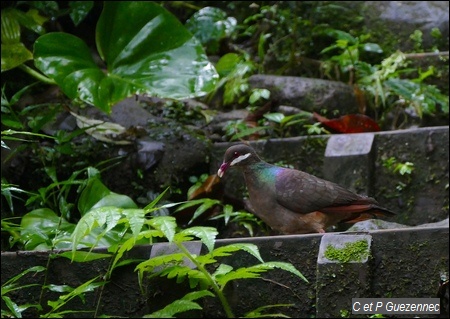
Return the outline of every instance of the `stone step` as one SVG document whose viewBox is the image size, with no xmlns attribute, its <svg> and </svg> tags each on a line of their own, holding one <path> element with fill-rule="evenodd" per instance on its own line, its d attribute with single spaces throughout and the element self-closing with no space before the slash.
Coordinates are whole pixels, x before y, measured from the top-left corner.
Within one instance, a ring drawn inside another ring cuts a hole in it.
<svg viewBox="0 0 450 319">
<path fill-rule="evenodd" d="M 296 318 L 329 317 L 351 316 L 352 298 L 436 298 L 442 278 L 448 278 L 449 260 L 449 225 L 444 226 L 428 227 L 413 227 L 402 229 L 378 230 L 362 233 L 339 233 L 237 238 L 216 240 L 215 247 L 238 243 L 250 243 L 257 246 L 263 260 L 292 263 L 307 279 L 308 283 L 289 272 L 276 269 L 262 274 L 262 279 L 231 280 L 224 291 L 236 317 L 259 307 L 278 304 L 291 306 L 272 309 L 271 313 L 279 313 Z M 103 302 L 100 306 L 99 313 L 127 317 L 139 317 L 160 309 L 191 291 L 187 281 L 178 284 L 174 279 L 155 277 L 149 281 L 139 282 L 134 263 L 120 267 L 103 290 Z M 107 268 L 110 261 L 104 259 L 80 263 L 64 258 L 51 259 L 46 283 L 63 284 L 75 287 L 99 274 Z M 51 251 L 29 251 L 25 252 L 6 252 L 1 254 L 2 283 L 33 266 L 46 266 Z M 39 284 L 14 291 L 14 300 L 24 300 L 28 303 L 37 303 L 40 295 L 40 284 L 44 284 L 44 272 L 33 276 L 23 276 L 21 284 Z M 170 244 L 159 243 L 155 245 L 136 246 L 124 255 L 125 259 L 145 260 L 163 254 L 176 252 Z M 366 241 L 367 255 L 358 248 L 350 248 L 350 255 L 363 257 L 349 262 L 335 260 L 325 253 L 330 244 L 337 249 L 346 249 L 345 242 L 359 242 Z M 203 310 L 192 313 L 192 317 L 219 318 L 226 317 L 217 298 L 202 299 Z M 251 255 L 241 251 L 228 257 L 218 258 L 218 263 L 230 265 L 235 269 L 255 265 L 260 262 Z M 70 305 L 71 310 L 89 310 L 89 305 L 95 305 L 95 293 L 86 293 L 84 301 L 75 298 Z M 209 251 L 195 241 L 184 247 L 196 254 L 205 254 Z M 43 296 L 44 303 L 55 298 L 54 294 L 48 293 Z M 94 249 L 95 252 L 104 253 L 107 249 Z M 212 273 L 218 264 L 209 266 Z M 141 295 L 140 284 L 146 293 Z"/>
</svg>

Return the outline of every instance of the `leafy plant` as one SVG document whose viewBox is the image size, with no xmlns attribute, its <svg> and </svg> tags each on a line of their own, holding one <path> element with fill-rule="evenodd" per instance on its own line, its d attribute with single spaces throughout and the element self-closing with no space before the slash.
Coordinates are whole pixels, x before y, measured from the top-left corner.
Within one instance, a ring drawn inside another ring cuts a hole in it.
<svg viewBox="0 0 450 319">
<path fill-rule="evenodd" d="M 217 76 L 215 69 L 208 60 L 201 45 L 191 33 L 170 13 L 158 4 L 151 2 L 106 2 L 96 28 L 96 45 L 101 58 L 106 65 L 106 71 L 97 65 L 92 56 L 90 50 L 84 41 L 70 34 L 61 32 L 52 32 L 40 36 L 34 43 L 34 61 L 36 68 L 49 78 L 46 82 L 55 82 L 70 99 L 77 99 L 95 106 L 109 114 L 112 105 L 134 94 L 147 94 L 155 96 L 171 98 L 187 98 L 207 94 L 214 86 Z M 44 77 L 37 72 L 33 73 L 42 81 Z M 133 16 L 133 23 L 129 23 L 129 16 Z M 18 36 L 14 35 L 15 42 Z"/>
<path fill-rule="evenodd" d="M 202 291 L 196 291 L 188 293 L 181 298 L 174 301 L 160 310 L 156 311 L 151 314 L 145 315 L 142 317 L 147 318 L 172 318 L 175 314 L 181 313 L 192 310 L 200 310 L 203 308 L 196 302 L 194 300 L 208 296 L 213 297 L 214 295 L 208 291 L 204 290 Z"/>
<path fill-rule="evenodd" d="M 36 266 L 30 268 L 11 278 L 6 281 L 1 287 L 1 292 L 2 300 L 6 306 L 5 310 L 2 305 L 1 314 L 3 318 L 7 317 L 22 318 L 22 312 L 30 308 L 43 309 L 39 304 L 29 304 L 19 305 L 10 298 L 9 294 L 13 291 L 21 289 L 25 289 L 33 286 L 37 286 L 39 284 L 18 285 L 19 280 L 30 273 L 38 273 L 46 270 L 46 268 L 41 266 Z"/>
<path fill-rule="evenodd" d="M 320 127 L 320 123 L 317 123 L 314 125 L 309 124 L 311 120 L 311 113 L 303 111 L 292 115 L 285 115 L 282 113 L 267 113 L 262 116 L 269 121 L 269 124 L 273 133 L 269 135 L 276 137 L 288 137 L 301 135 L 303 132 L 307 133 L 311 135 L 316 134 L 320 134 L 326 132 L 326 130 Z"/>
<path fill-rule="evenodd" d="M 45 32 L 43 25 L 47 20 L 47 18 L 40 15 L 36 9 L 30 9 L 27 13 L 12 7 L 1 10 L 1 22 L 2 26 L 1 31 L 1 39 L 2 43 L 1 54 L 1 70 L 2 72 L 21 66 L 25 69 L 28 68 L 24 63 L 34 58 L 32 53 L 21 40 L 22 31 L 21 30 L 23 27 L 32 31 L 42 36 Z"/>
<path fill-rule="evenodd" d="M 260 274 L 272 269 L 278 268 L 292 273 L 307 282 L 306 278 L 291 264 L 282 262 L 264 262 L 259 253 L 257 246 L 252 244 L 232 244 L 214 248 L 215 238 L 217 234 L 217 230 L 210 227 L 192 227 L 176 232 L 176 224 L 173 217 L 158 217 L 158 219 L 165 219 L 154 225 L 164 236 L 170 243 L 176 245 L 179 252 L 154 257 L 146 261 L 140 263 L 136 268 L 142 281 L 147 273 L 149 277 L 162 276 L 170 278 L 177 278 L 178 282 L 188 279 L 191 288 L 198 288 L 200 292 L 211 289 L 220 301 L 227 317 L 234 317 L 233 312 L 224 293 L 224 289 L 227 284 L 234 280 L 248 278 L 259 278 Z M 217 257 L 226 257 L 237 251 L 244 251 L 252 255 L 261 262 L 256 265 L 248 267 L 244 267 L 234 270 L 232 266 L 224 264 L 215 267 L 214 272 L 208 271 L 207 267 L 217 262 Z M 196 237 L 208 248 L 208 253 L 198 256 L 191 253 L 183 244 L 194 239 Z M 186 258 L 196 266 L 192 268 L 183 264 L 183 258 Z"/>
<path fill-rule="evenodd" d="M 159 276 L 174 276 L 182 280 L 188 278 L 192 288 L 199 288 L 199 292 L 189 294 L 149 316 L 154 317 L 200 308 L 195 299 L 213 295 L 210 291 L 220 300 L 228 316 L 234 316 L 223 290 L 227 283 L 233 280 L 248 278 L 259 278 L 261 273 L 277 268 L 288 271 L 306 281 L 302 274 L 290 264 L 281 262 L 264 262 L 259 254 L 257 247 L 251 244 L 234 244 L 214 249 L 215 239 L 218 233 L 216 229 L 211 227 L 193 227 L 180 230 L 173 216 L 157 216 L 153 214 L 158 210 L 184 204 L 199 204 L 195 200 L 187 203 L 172 203 L 157 207 L 165 192 L 162 193 L 143 209 L 139 209 L 129 197 L 109 191 L 99 179 L 97 170 L 88 168 L 88 179 L 84 182 L 73 183 L 81 172 L 75 172 L 69 183 L 62 183 L 60 199 L 64 197 L 64 186 L 74 184 L 83 187 L 77 205 L 78 210 L 81 214 L 81 219 L 75 224 L 68 222 L 63 214 L 59 216 L 49 208 L 42 208 L 34 210 L 24 216 L 20 225 L 21 238 L 26 249 L 51 249 L 70 248 L 71 252 L 63 252 L 52 254 L 46 269 L 50 266 L 51 259 L 58 257 L 70 258 L 73 262 L 83 262 L 106 258 L 112 258 L 106 274 L 101 278 L 96 276 L 75 288 L 45 284 L 46 289 L 63 293 L 56 301 L 49 301 L 50 310 L 41 316 L 45 317 L 66 315 L 75 311 L 64 310 L 65 305 L 71 300 L 93 290 L 101 289 L 97 302 L 100 303 L 103 287 L 109 280 L 114 270 L 123 265 L 128 264 L 133 260 L 122 260 L 123 254 L 139 244 L 166 240 L 178 247 L 182 252 L 163 256 L 155 257 L 141 263 L 136 267 L 142 281 L 144 275 L 155 267 L 162 266 Z M 228 256 L 239 250 L 245 251 L 256 257 L 261 263 L 256 265 L 235 270 L 230 266 L 222 264 L 213 273 L 207 270 L 218 258 Z M 208 249 L 208 254 L 197 256 L 190 254 L 182 244 L 195 238 L 199 238 Z M 198 272 L 180 264 L 175 265 L 171 262 L 180 262 L 185 256 L 197 266 Z M 108 247 L 108 254 L 94 252 L 91 250 L 99 246 Z M 231 206 L 227 205 L 224 210 L 225 218 L 233 217 Z M 204 207 L 217 203 L 217 201 L 202 200 Z M 42 199 L 45 203 L 45 192 L 41 192 Z M 89 248 L 89 252 L 78 249 Z M 10 306 L 14 306 L 11 300 Z"/>
<path fill-rule="evenodd" d="M 29 49 L 29 44 L 21 39 L 34 39 L 36 35 L 43 35 L 47 32 L 48 20 L 55 21 L 65 15 L 69 16 L 75 26 L 83 21 L 93 6 L 93 1 L 72 1 L 68 4 L 68 8 L 61 8 L 57 2 L 41 1 L 22 1 L 13 6 L 3 9 L 1 18 L 2 24 L 2 72 L 13 69 L 17 67 L 23 71 L 43 82 L 49 84 L 56 84 L 53 80 L 49 79 L 26 64 L 27 61 L 33 60 L 33 54 Z M 18 8 L 25 5 L 29 11 L 25 12 Z"/>
<path fill-rule="evenodd" d="M 312 116 L 310 112 L 300 112 L 289 116 L 279 112 L 263 113 L 263 118 L 256 122 L 256 125 L 249 126 L 247 122 L 244 120 L 229 121 L 225 128 L 225 136 L 229 138 L 230 141 L 239 140 L 244 140 L 258 134 L 258 138 L 281 138 L 305 135 L 310 135 L 329 134 L 330 132 L 324 128 L 320 122 L 311 124 L 311 120 Z"/>
<path fill-rule="evenodd" d="M 235 120 L 228 122 L 224 129 L 225 135 L 230 141 L 241 140 L 245 140 L 250 137 L 256 134 L 260 137 L 267 134 L 264 132 L 270 127 L 266 126 L 262 126 L 249 127 L 247 123 L 243 120 Z"/>
<path fill-rule="evenodd" d="M 240 104 L 245 102 L 248 98 L 250 89 L 248 81 L 248 77 L 255 72 L 255 64 L 251 60 L 248 54 L 244 53 L 240 54 L 234 53 L 228 53 L 220 58 L 216 65 L 216 69 L 220 78 L 215 87 L 206 98 L 206 102 L 211 102 L 213 98 L 220 89 L 223 88 L 223 105 L 226 106 L 235 103 Z"/>
<path fill-rule="evenodd" d="M 384 159 L 382 165 L 389 171 L 393 174 L 398 174 L 403 177 L 399 179 L 396 187 L 397 191 L 401 191 L 411 183 L 411 175 L 414 169 L 414 164 L 408 161 L 403 163 L 398 161 L 395 157 L 391 157 Z"/>
<path fill-rule="evenodd" d="M 236 211 L 231 204 L 223 204 L 219 199 L 203 198 L 197 199 L 186 201 L 178 204 L 180 204 L 173 214 L 175 214 L 191 207 L 197 207 L 187 225 L 191 224 L 197 219 L 205 213 L 209 209 L 216 205 L 222 207 L 222 213 L 210 217 L 210 220 L 216 220 L 223 219 L 225 227 L 231 223 L 235 223 L 240 226 L 243 226 L 249 233 L 252 237 L 254 233 L 254 227 L 263 228 L 267 227 L 262 221 L 253 214 L 240 210 Z"/>
<path fill-rule="evenodd" d="M 100 275 L 89 280 L 74 288 L 67 285 L 51 285 L 42 288 L 46 288 L 50 291 L 54 291 L 59 293 L 63 293 L 54 301 L 50 300 L 47 303 L 50 308 L 50 310 L 40 316 L 46 318 L 62 317 L 65 315 L 69 315 L 74 313 L 78 313 L 95 312 L 92 310 L 59 310 L 62 308 L 75 298 L 81 298 L 83 301 L 84 293 L 91 292 L 100 287 L 104 286 L 107 282 L 103 280 L 99 280 Z"/>
<path fill-rule="evenodd" d="M 255 234 L 255 229 L 261 229 L 266 232 L 269 232 L 269 227 L 260 219 L 253 214 L 243 210 L 236 211 L 231 205 L 226 204 L 223 208 L 223 212 L 215 216 L 211 217 L 211 220 L 216 220 L 223 219 L 226 226 L 232 223 L 236 224 L 241 227 L 243 227 L 247 231 L 249 235 L 253 237 Z"/>
<path fill-rule="evenodd" d="M 393 173 L 394 173 L 398 172 L 401 176 L 406 174 L 410 175 L 414 169 L 414 164 L 410 162 L 399 163 L 395 157 L 390 157 L 383 161 L 383 166 L 385 167 Z"/>
<path fill-rule="evenodd" d="M 448 114 L 448 96 L 443 95 L 436 86 L 425 83 L 425 79 L 436 74 L 435 68 L 431 66 L 425 71 L 406 68 L 409 64 L 404 53 L 398 51 L 393 53 L 378 64 L 370 64 L 362 60 L 362 52 L 381 54 L 382 50 L 378 44 L 367 42 L 369 35 L 362 35 L 358 37 L 353 37 L 349 33 L 338 30 L 330 30 L 329 34 L 337 39 L 334 44 L 322 50 L 322 54 L 335 50 L 341 50 L 340 54 L 334 55 L 322 64 L 328 76 L 340 80 L 341 73 L 348 74 L 347 81 L 368 94 L 368 104 L 382 123 L 386 121 L 386 117 L 389 112 L 396 111 L 396 115 L 393 122 L 393 127 L 399 126 L 398 117 L 402 114 L 408 113 L 420 118 L 425 114 L 432 115 L 436 113 L 439 106 L 444 113 Z M 334 76 L 330 75 L 330 70 L 335 70 L 334 65 L 337 65 L 340 71 Z M 365 104 L 359 106 L 364 110 Z M 413 75 L 418 72 L 418 76 Z"/>
<path fill-rule="evenodd" d="M 38 249 L 59 249 L 71 247 L 71 237 L 78 225 L 71 222 L 70 214 L 74 213 L 74 203 L 67 202 L 67 193 L 70 187 L 77 186 L 82 191 L 77 203 L 78 212 L 83 216 L 91 209 L 100 206 L 108 205 L 113 206 L 117 209 L 134 209 L 138 206 L 127 196 L 111 192 L 99 179 L 99 174 L 98 170 L 91 167 L 84 170 L 74 172 L 67 181 L 53 183 L 46 188 L 40 190 L 39 194 L 29 198 L 28 203 L 38 200 L 44 204 L 47 203 L 47 198 L 54 195 L 57 205 L 54 210 L 47 207 L 54 207 L 51 205 L 45 205 L 46 207 L 33 210 L 23 216 L 21 222 L 21 236 L 25 249 L 29 250 Z M 100 244 L 104 246 L 110 246 L 117 242 L 122 237 L 121 230 L 112 230 L 100 238 L 100 243 L 98 237 L 100 235 L 94 232 L 84 239 L 83 246 L 89 245 Z M 85 179 L 77 179 L 79 175 L 85 172 L 86 170 L 89 178 Z"/>
<path fill-rule="evenodd" d="M 257 64 L 259 73 L 269 73 L 282 74 L 290 68 L 294 69 L 301 54 L 300 48 L 304 48 L 303 42 L 308 37 L 305 37 L 304 28 L 308 28 L 310 22 L 301 14 L 303 7 L 293 3 L 277 3 L 272 5 L 264 5 L 260 6 L 256 4 L 252 7 L 256 9 L 256 13 L 249 16 L 244 19 L 240 27 L 241 31 L 238 35 L 238 39 L 249 39 L 247 45 L 251 54 L 257 57 Z"/>
<path fill-rule="evenodd" d="M 237 20 L 233 17 L 227 17 L 226 12 L 218 8 L 212 7 L 205 7 L 194 13 L 192 17 L 187 20 L 185 25 L 188 30 L 193 33 L 198 40 L 203 44 L 208 54 L 218 54 L 220 42 L 224 39 L 233 37 L 237 24 Z"/>
<path fill-rule="evenodd" d="M 107 275 L 107 279 L 118 263 L 123 254 L 143 239 L 151 243 L 155 239 L 164 238 L 170 243 L 175 244 L 181 252 L 167 255 L 154 257 L 147 261 L 141 262 L 136 268 L 140 275 L 141 282 L 145 273 L 152 272 L 157 267 L 163 267 L 157 273 L 161 276 L 176 277 L 182 280 L 187 277 L 192 288 L 199 286 L 201 295 L 195 296 L 208 296 L 207 289 L 211 289 L 221 302 L 228 316 L 233 316 L 232 311 L 223 293 L 223 289 L 229 281 L 241 278 L 258 278 L 261 273 L 271 269 L 278 268 L 291 272 L 306 281 L 302 274 L 290 264 L 279 262 L 263 262 L 255 245 L 249 244 L 234 244 L 214 249 L 215 238 L 218 233 L 216 229 L 209 227 L 193 227 L 179 230 L 174 217 L 170 216 L 155 216 L 146 220 L 145 215 L 151 213 L 160 208 L 155 206 L 164 194 L 164 193 L 143 209 L 119 209 L 115 207 L 96 205 L 91 206 L 86 214 L 81 218 L 72 235 L 72 256 L 75 256 L 77 247 L 84 239 L 87 234 L 92 233 L 93 229 L 101 228 L 102 231 L 97 238 L 99 240 L 112 230 L 119 227 L 123 233 L 127 230 L 131 230 L 130 236 L 122 239 L 121 244 L 110 247 L 115 256 Z M 255 266 L 233 270 L 230 266 L 222 265 L 212 274 L 206 270 L 206 266 L 216 262 L 216 258 L 226 256 L 238 250 L 243 250 L 255 256 L 262 263 Z M 183 244 L 196 238 L 200 239 L 204 245 L 208 248 L 209 254 L 198 256 L 193 255 L 185 248 Z M 195 264 L 198 270 L 194 270 L 180 264 L 184 256 Z M 180 203 L 164 205 L 168 207 L 173 206 Z"/>
<path fill-rule="evenodd" d="M 341 80 L 342 74 L 347 74 L 348 84 L 354 84 L 357 79 L 355 73 L 358 69 L 360 64 L 364 64 L 362 57 L 363 53 L 373 53 L 380 54 L 384 52 L 378 44 L 367 42 L 370 38 L 370 35 L 365 34 L 355 37 L 348 33 L 340 30 L 329 29 L 325 31 L 330 37 L 336 38 L 335 44 L 329 46 L 321 51 L 321 54 L 325 54 L 331 51 L 339 50 L 342 54 L 334 55 L 326 62 L 322 64 L 325 75 L 331 78 Z M 339 68 L 334 76 L 329 73 L 333 70 L 337 70 L 333 67 L 336 63 Z"/>
</svg>

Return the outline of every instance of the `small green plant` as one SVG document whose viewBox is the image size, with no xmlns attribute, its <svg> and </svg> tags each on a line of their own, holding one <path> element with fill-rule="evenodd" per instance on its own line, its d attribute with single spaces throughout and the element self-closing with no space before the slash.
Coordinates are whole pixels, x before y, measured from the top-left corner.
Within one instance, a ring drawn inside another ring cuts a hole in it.
<svg viewBox="0 0 450 319">
<path fill-rule="evenodd" d="M 382 161 L 383 168 L 384 167 L 391 173 L 396 175 L 399 174 L 401 179 L 399 179 L 396 188 L 399 191 L 401 191 L 411 183 L 411 176 L 414 170 L 414 164 L 408 161 L 403 163 L 398 161 L 395 157 L 390 157 Z"/>
<path fill-rule="evenodd" d="M 173 217 L 159 217 L 157 222 L 152 223 L 156 229 L 162 233 L 167 240 L 178 248 L 179 252 L 171 254 L 154 257 L 147 261 L 141 262 L 136 268 L 142 281 L 145 276 L 153 277 L 158 276 L 162 276 L 170 278 L 177 278 L 178 282 L 188 279 L 191 289 L 197 288 L 201 292 L 209 291 L 211 290 L 221 303 L 228 318 L 234 317 L 234 314 L 229 303 L 224 294 L 224 289 L 227 284 L 234 280 L 248 278 L 260 278 L 260 274 L 276 268 L 290 272 L 303 280 L 307 282 L 306 278 L 291 264 L 282 262 L 264 262 L 259 253 L 257 246 L 252 244 L 231 244 L 215 248 L 214 245 L 217 232 L 216 228 L 206 227 L 192 227 L 176 232 L 176 225 Z M 253 266 L 239 268 L 235 270 L 232 266 L 225 264 L 220 264 L 214 267 L 212 272 L 207 268 L 217 263 L 218 258 L 229 256 L 238 251 L 243 251 L 248 253 L 255 257 L 260 263 Z M 195 238 L 199 238 L 202 243 L 207 247 L 208 252 L 203 255 L 196 256 L 192 253 L 182 244 Z M 183 258 L 186 258 L 196 266 L 193 269 L 183 263 Z"/>
<path fill-rule="evenodd" d="M 209 219 L 214 220 L 223 219 L 225 226 L 234 223 L 243 228 L 247 231 L 249 235 L 253 237 L 255 233 L 255 229 L 262 229 L 266 234 L 269 230 L 269 227 L 260 219 L 253 214 L 243 210 L 239 210 L 237 211 L 233 209 L 231 205 L 226 204 L 223 208 L 223 213 L 212 217 Z"/>
<path fill-rule="evenodd" d="M 230 141 L 245 140 L 251 137 L 251 136 L 258 135 L 259 138 L 262 138 L 267 135 L 266 131 L 271 127 L 266 126 L 262 126 L 249 127 L 247 123 L 243 120 L 234 120 L 228 122 L 224 129 L 225 137 Z"/>
<path fill-rule="evenodd" d="M 236 211 L 232 205 L 227 204 L 223 204 L 220 200 L 208 198 L 201 198 L 179 203 L 179 207 L 175 210 L 174 214 L 185 209 L 190 207 L 197 206 L 196 210 L 188 223 L 189 226 L 193 221 L 197 219 L 209 209 L 217 205 L 222 207 L 222 213 L 211 217 L 210 220 L 216 220 L 223 219 L 225 227 L 231 223 L 237 223 L 238 225 L 243 227 L 249 232 L 250 236 L 253 236 L 255 228 L 267 229 L 267 225 L 254 215 L 248 212 L 241 210 Z"/>
<path fill-rule="evenodd" d="M 243 54 L 231 53 L 226 54 L 220 58 L 215 67 L 219 75 L 219 80 L 216 84 L 214 90 L 209 93 L 205 100 L 209 104 L 222 87 L 223 89 L 223 105 L 227 106 L 233 103 L 242 104 L 248 99 L 250 88 L 248 81 L 248 78 L 255 72 L 256 66 L 247 53 L 243 52 L 241 53 Z"/>
<path fill-rule="evenodd" d="M 350 84 L 357 82 L 358 76 L 357 72 L 358 72 L 362 65 L 363 64 L 367 64 L 360 59 L 363 52 L 381 54 L 383 51 L 378 44 L 367 42 L 368 39 L 370 39 L 370 35 L 362 35 L 358 37 L 354 37 L 348 33 L 338 30 L 328 29 L 326 33 L 331 37 L 336 38 L 336 43 L 322 50 L 320 54 L 325 54 L 331 51 L 339 50 L 341 53 L 333 56 L 322 64 L 322 69 L 325 75 L 330 78 L 344 81 L 345 80 Z M 335 68 L 336 63 L 339 68 Z M 334 76 L 330 73 L 334 71 Z"/>
<path fill-rule="evenodd" d="M 259 139 L 266 138 L 280 138 L 297 136 L 310 135 L 330 134 L 330 132 L 324 128 L 320 122 L 311 124 L 311 112 L 302 112 L 291 115 L 285 115 L 282 113 L 274 112 L 264 114 L 262 119 L 258 121 L 256 126 L 249 127 L 247 123 L 242 120 L 230 121 L 225 128 L 225 136 L 229 138 L 230 141 L 239 140 L 244 140 L 256 134 L 257 134 Z"/>
<path fill-rule="evenodd" d="M 289 137 L 303 135 L 310 135 L 329 134 L 329 132 L 324 128 L 320 122 L 310 124 L 311 120 L 311 112 L 302 111 L 292 115 L 285 115 L 281 113 L 270 113 L 264 114 L 264 118 L 269 121 L 268 125 L 272 128 L 272 132 L 271 137 Z"/>
<path fill-rule="evenodd" d="M 410 162 L 399 163 L 397 159 L 394 157 L 390 157 L 383 161 L 383 166 L 393 173 L 394 173 L 398 172 L 400 175 L 411 174 L 414 169 L 414 164 Z"/>
<path fill-rule="evenodd" d="M 350 317 L 350 311 L 349 311 L 345 309 L 341 309 L 340 311 L 340 315 L 342 318 L 346 318 Z"/>
</svg>

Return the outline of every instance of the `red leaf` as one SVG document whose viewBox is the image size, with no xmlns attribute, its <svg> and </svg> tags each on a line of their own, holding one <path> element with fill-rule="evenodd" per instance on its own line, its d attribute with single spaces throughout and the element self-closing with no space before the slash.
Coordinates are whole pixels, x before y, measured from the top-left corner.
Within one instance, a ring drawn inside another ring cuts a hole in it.
<svg viewBox="0 0 450 319">
<path fill-rule="evenodd" d="M 365 115 L 361 114 L 354 114 L 346 115 L 342 116 L 337 119 L 330 120 L 314 112 L 314 117 L 325 126 L 330 129 L 339 133 L 352 133 L 373 132 L 380 131 L 380 128 L 376 122 L 369 117 Z"/>
</svg>

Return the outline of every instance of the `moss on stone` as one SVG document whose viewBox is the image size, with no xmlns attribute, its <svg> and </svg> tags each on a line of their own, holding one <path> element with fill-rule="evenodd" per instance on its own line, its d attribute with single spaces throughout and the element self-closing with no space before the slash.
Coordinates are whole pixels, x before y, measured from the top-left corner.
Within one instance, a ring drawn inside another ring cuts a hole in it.
<svg viewBox="0 0 450 319">
<path fill-rule="evenodd" d="M 353 261 L 361 261 L 366 258 L 369 254 L 369 249 L 367 240 L 358 240 L 360 241 L 350 242 L 346 243 L 343 248 L 338 248 L 331 246 L 333 245 L 328 245 L 326 249 L 324 254 L 327 259 L 331 260 L 335 260 L 340 262 L 345 263 Z"/>
</svg>

